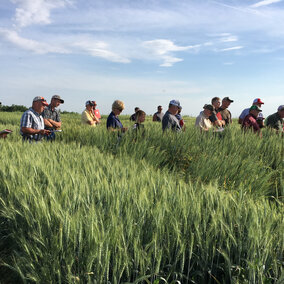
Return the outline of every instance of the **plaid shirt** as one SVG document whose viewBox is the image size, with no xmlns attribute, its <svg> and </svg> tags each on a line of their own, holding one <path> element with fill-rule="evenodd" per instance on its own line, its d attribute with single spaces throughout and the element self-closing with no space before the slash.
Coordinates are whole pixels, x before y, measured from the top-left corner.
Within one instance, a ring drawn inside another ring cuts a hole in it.
<svg viewBox="0 0 284 284">
<path fill-rule="evenodd" d="M 39 130 L 44 129 L 44 121 L 42 116 L 31 108 L 29 110 L 25 111 L 23 115 L 22 115 L 20 127 L 20 132 L 22 136 L 27 136 L 31 139 L 37 140 L 41 140 L 42 136 L 43 135 L 37 134 L 33 135 L 25 134 L 22 132 L 22 127 L 32 128 L 35 129 Z"/>
<path fill-rule="evenodd" d="M 56 109 L 52 110 L 51 107 L 51 106 L 50 104 L 49 106 L 45 108 L 42 114 L 43 118 L 46 119 L 51 119 L 57 122 L 61 122 L 60 113 L 60 111 Z M 46 127 L 46 129 L 52 129 L 54 128 L 50 128 Z"/>
</svg>

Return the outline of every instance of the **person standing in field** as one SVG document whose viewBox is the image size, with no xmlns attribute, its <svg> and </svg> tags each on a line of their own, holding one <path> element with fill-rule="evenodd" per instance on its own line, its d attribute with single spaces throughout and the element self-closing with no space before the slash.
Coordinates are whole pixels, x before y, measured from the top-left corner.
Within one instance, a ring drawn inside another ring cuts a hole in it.
<svg viewBox="0 0 284 284">
<path fill-rule="evenodd" d="M 284 119 L 284 105 L 280 105 L 277 110 L 277 112 L 271 115 L 269 115 L 265 121 L 265 125 L 270 128 L 273 129 L 274 129 L 279 132 L 283 132 L 284 130 L 283 117 Z"/>
<path fill-rule="evenodd" d="M 177 132 L 181 131 L 181 127 L 178 120 L 175 115 L 177 114 L 180 106 L 180 102 L 177 100 L 171 100 L 167 111 L 163 117 L 162 122 L 162 130 L 164 131 L 168 129 L 170 129 Z"/>
<path fill-rule="evenodd" d="M 123 126 L 118 117 L 124 109 L 124 104 L 123 102 L 119 100 L 115 100 L 112 105 L 112 111 L 108 116 L 106 125 L 108 130 L 113 131 L 119 131 L 124 132 L 128 130 L 128 128 L 123 127 Z"/>
<path fill-rule="evenodd" d="M 81 118 L 83 124 L 86 124 L 91 126 L 94 127 L 99 123 L 99 119 L 94 115 L 93 111 L 94 103 L 92 101 L 88 100 L 85 104 L 86 108 L 85 109 L 82 113 Z"/>
<path fill-rule="evenodd" d="M 142 129 L 143 131 L 144 127 L 144 124 L 141 124 L 145 121 L 146 115 L 146 113 L 142 110 L 138 110 L 136 114 L 136 122 L 133 126 L 133 129 L 138 130 Z"/>
<path fill-rule="evenodd" d="M 228 97 L 224 97 L 222 100 L 222 104 L 221 105 L 217 111 L 218 112 L 220 112 L 221 116 L 223 121 L 225 121 L 225 126 L 227 126 L 231 124 L 232 122 L 232 117 L 231 113 L 228 109 L 228 108 L 232 102 L 235 102 Z"/>
<path fill-rule="evenodd" d="M 214 110 L 213 106 L 209 104 L 205 104 L 203 108 L 204 110 L 200 112 L 200 113 L 197 117 L 195 123 L 195 127 L 199 128 L 202 131 L 207 131 L 213 126 L 210 120 L 210 116 L 211 116 Z"/>
<path fill-rule="evenodd" d="M 211 101 L 213 108 L 212 114 L 211 114 L 209 118 L 212 124 L 219 128 L 225 125 L 225 121 L 223 119 L 222 121 L 222 116 L 220 112 L 218 110 L 220 107 L 221 103 L 221 99 L 218 97 L 213 97 Z"/>
<path fill-rule="evenodd" d="M 185 131 L 185 129 L 184 121 L 181 115 L 181 113 L 182 107 L 180 106 L 178 110 L 178 113 L 175 115 L 179 122 L 181 128 L 183 128 L 184 127 L 183 131 L 184 129 Z"/>
<path fill-rule="evenodd" d="M 93 113 L 96 117 L 98 119 L 98 123 L 102 122 L 101 121 L 101 115 L 99 109 L 95 108 L 97 107 L 96 101 L 92 101 L 93 105 L 92 109 Z"/>
<path fill-rule="evenodd" d="M 257 105 L 252 105 L 249 110 L 249 114 L 245 117 L 242 123 L 242 129 L 245 130 L 251 129 L 256 133 L 261 136 L 261 129 L 257 121 L 258 114 L 262 111 Z"/>
<path fill-rule="evenodd" d="M 50 135 L 50 130 L 44 129 L 44 120 L 41 114 L 43 111 L 45 106 L 48 106 L 48 104 L 44 98 L 40 96 L 38 96 L 33 99 L 32 107 L 25 111 L 21 118 L 20 127 L 20 134 L 22 135 L 23 139 L 23 140 L 34 141 L 40 141 L 45 136 Z"/>
<path fill-rule="evenodd" d="M 157 112 L 153 115 L 153 121 L 156 122 L 154 121 L 158 122 L 162 122 L 162 121 L 164 114 L 162 111 L 162 107 L 160 104 L 157 108 Z"/>
<path fill-rule="evenodd" d="M 134 111 L 135 109 L 135 113 L 131 115 L 129 119 L 131 120 L 129 121 L 136 121 L 137 112 L 141 109 L 139 107 L 135 107 Z"/>
<path fill-rule="evenodd" d="M 247 108 L 243 110 L 239 117 L 238 123 L 242 125 L 244 118 L 249 114 L 250 110 L 250 108 Z M 264 127 L 264 120 L 262 112 L 259 112 L 257 117 L 257 121 L 260 127 L 260 128 Z M 253 102 L 252 106 L 255 105 L 259 107 L 257 108 L 261 108 L 264 103 L 265 102 L 262 102 L 260 98 L 257 98 L 253 100 Z"/>
<path fill-rule="evenodd" d="M 61 122 L 60 113 L 58 109 L 56 109 L 59 105 L 64 103 L 64 100 L 58 95 L 54 95 L 51 100 L 51 103 L 46 107 L 45 108 L 42 114 L 42 115 L 44 119 L 45 129 L 47 129 L 51 131 L 51 134 L 48 136 L 47 137 L 48 140 L 55 140 L 55 134 L 53 131 L 53 130 L 57 130 L 61 128 Z"/>
</svg>

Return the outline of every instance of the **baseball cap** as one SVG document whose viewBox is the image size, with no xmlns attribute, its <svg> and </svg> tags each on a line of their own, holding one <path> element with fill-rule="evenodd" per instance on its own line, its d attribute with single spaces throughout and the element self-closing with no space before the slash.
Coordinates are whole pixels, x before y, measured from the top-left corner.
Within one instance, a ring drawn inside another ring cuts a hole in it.
<svg viewBox="0 0 284 284">
<path fill-rule="evenodd" d="M 93 101 L 87 100 L 89 101 L 86 101 L 85 105 L 88 106 L 86 105 L 94 106 L 94 105 Z"/>
<path fill-rule="evenodd" d="M 232 103 L 233 102 L 235 102 L 228 97 L 224 97 L 223 100 L 226 100 Z"/>
<path fill-rule="evenodd" d="M 255 103 L 260 104 L 264 104 L 261 100 L 260 98 L 256 98 L 255 100 L 254 98 L 253 105 Z"/>
<path fill-rule="evenodd" d="M 278 111 L 280 111 L 284 109 L 284 105 L 280 105 L 278 108 Z"/>
<path fill-rule="evenodd" d="M 33 100 L 33 102 L 40 101 L 42 101 L 42 104 L 46 106 L 48 106 L 48 104 L 44 98 L 40 96 L 36 96 Z"/>
<path fill-rule="evenodd" d="M 58 99 L 60 102 L 61 103 L 63 104 L 64 102 L 63 98 L 62 100 L 61 97 L 59 95 L 56 95 L 52 96 L 52 99 Z"/>
<path fill-rule="evenodd" d="M 180 102 L 177 100 L 171 100 L 169 104 L 172 105 L 179 107 L 180 107 Z"/>
<path fill-rule="evenodd" d="M 250 110 L 256 110 L 260 112 L 263 111 L 256 105 L 254 105 L 250 107 Z"/>
<path fill-rule="evenodd" d="M 214 110 L 213 106 L 210 104 L 205 104 L 203 108 L 204 109 L 206 109 L 212 111 Z"/>
</svg>

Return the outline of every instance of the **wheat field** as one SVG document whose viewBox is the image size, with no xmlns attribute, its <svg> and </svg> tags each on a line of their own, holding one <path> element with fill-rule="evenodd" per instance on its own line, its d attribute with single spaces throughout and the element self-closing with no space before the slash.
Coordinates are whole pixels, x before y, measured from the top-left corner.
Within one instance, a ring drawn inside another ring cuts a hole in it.
<svg viewBox="0 0 284 284">
<path fill-rule="evenodd" d="M 37 144 L 23 143 L 19 134 L 19 124 L 21 113 L 0 113 L 0 129 L 8 128 L 14 131 L 8 138 L 0 141 L 1 152 L 0 171 L 0 283 L 210 283 L 280 283 L 284 281 L 283 264 L 284 241 L 283 176 L 283 137 L 264 129 L 262 139 L 251 133 L 243 134 L 236 122 L 221 134 L 210 133 L 202 134 L 194 129 L 194 119 L 186 117 L 186 131 L 178 134 L 162 133 L 160 124 L 151 122 L 151 117 L 147 117 L 144 134 L 129 131 L 120 140 L 115 133 L 107 133 L 105 116 L 101 125 L 93 129 L 80 124 L 80 114 L 62 114 L 63 126 L 54 143 L 43 142 Z M 124 125 L 132 128 L 127 116 L 121 118 Z"/>
</svg>

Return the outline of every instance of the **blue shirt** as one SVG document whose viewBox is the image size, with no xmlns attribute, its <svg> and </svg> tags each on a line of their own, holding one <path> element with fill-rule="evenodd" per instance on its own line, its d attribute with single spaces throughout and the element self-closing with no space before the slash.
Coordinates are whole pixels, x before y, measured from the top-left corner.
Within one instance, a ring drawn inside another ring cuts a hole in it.
<svg viewBox="0 0 284 284">
<path fill-rule="evenodd" d="M 117 118 L 113 112 L 111 112 L 107 119 L 107 128 L 111 127 L 112 128 L 116 129 L 117 128 L 123 128 L 123 126 L 118 117 Z"/>
</svg>

